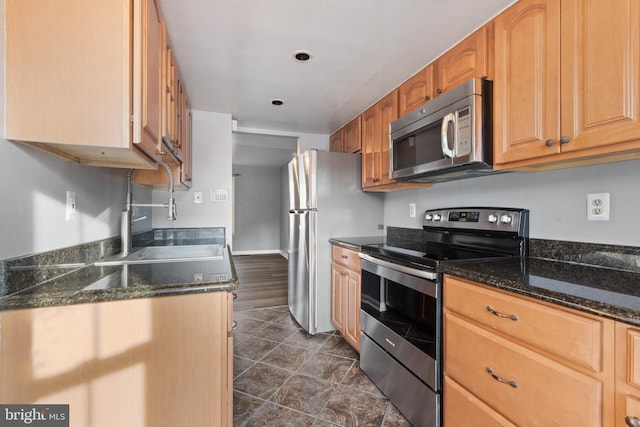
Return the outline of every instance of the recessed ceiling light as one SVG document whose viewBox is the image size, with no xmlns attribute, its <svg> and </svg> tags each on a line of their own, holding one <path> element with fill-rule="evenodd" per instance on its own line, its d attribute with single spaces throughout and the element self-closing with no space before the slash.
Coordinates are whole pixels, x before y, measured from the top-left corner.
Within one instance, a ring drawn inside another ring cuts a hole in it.
<svg viewBox="0 0 640 427">
<path fill-rule="evenodd" d="M 310 60 L 312 56 L 310 52 L 309 51 L 299 50 L 300 51 L 296 51 L 293 53 L 293 57 L 296 61 L 301 62 L 306 62 Z"/>
<path fill-rule="evenodd" d="M 280 106 L 284 104 L 284 101 L 280 99 L 272 99 L 271 102 L 272 105 L 276 106 Z"/>
</svg>

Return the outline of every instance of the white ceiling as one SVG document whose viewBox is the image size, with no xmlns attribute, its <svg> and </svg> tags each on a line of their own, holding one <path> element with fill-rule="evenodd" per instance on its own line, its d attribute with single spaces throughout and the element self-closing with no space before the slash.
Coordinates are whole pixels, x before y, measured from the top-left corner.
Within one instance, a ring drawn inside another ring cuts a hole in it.
<svg viewBox="0 0 640 427">
<path fill-rule="evenodd" d="M 158 0 L 193 109 L 231 114 L 240 127 L 293 132 L 329 134 L 339 128 L 446 50 L 508 6 L 513 0 L 253 0 Z M 308 50 L 314 55 L 308 63 L 295 62 L 291 55 L 298 50 Z M 277 108 L 269 102 L 275 98 L 283 99 L 285 104 Z"/>
</svg>

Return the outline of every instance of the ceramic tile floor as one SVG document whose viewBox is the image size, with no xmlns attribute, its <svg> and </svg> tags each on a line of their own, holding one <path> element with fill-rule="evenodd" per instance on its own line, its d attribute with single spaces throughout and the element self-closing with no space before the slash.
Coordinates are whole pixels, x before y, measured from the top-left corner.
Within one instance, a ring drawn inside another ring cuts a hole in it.
<svg viewBox="0 0 640 427">
<path fill-rule="evenodd" d="M 234 427 L 307 426 L 330 427 L 340 426 L 401 427 L 411 425 L 380 392 L 359 368 L 358 355 L 338 333 L 324 333 L 310 336 L 293 321 L 286 306 L 238 311 L 234 313 L 237 324 L 234 335 Z"/>
</svg>

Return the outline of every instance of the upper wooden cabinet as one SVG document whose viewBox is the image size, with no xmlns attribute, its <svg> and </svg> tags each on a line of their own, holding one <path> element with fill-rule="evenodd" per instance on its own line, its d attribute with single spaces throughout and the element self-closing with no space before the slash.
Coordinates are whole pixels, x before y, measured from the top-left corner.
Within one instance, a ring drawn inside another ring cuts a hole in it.
<svg viewBox="0 0 640 427">
<path fill-rule="evenodd" d="M 175 114 L 176 140 L 167 145 L 167 140 L 163 138 L 162 144 L 163 154 L 162 158 L 165 160 L 172 170 L 174 178 L 174 190 L 189 190 L 192 184 L 191 180 L 192 168 L 192 115 L 186 91 L 179 77 L 176 81 L 176 109 Z M 159 167 L 155 170 L 136 170 L 133 176 L 133 182 L 142 185 L 152 186 L 155 189 L 167 189 L 168 179 L 167 171 L 163 167 Z"/>
<path fill-rule="evenodd" d="M 446 52 L 435 61 L 435 97 L 459 85 L 472 78 L 487 78 L 492 79 L 493 69 L 493 21 L 483 26 Z"/>
<path fill-rule="evenodd" d="M 434 65 L 430 64 L 417 73 L 399 86 L 398 90 L 399 104 L 398 116 L 401 116 L 417 108 L 433 98 L 434 92 L 433 84 L 434 82 Z"/>
<path fill-rule="evenodd" d="M 6 4 L 6 119 L 5 138 L 23 142 L 85 165 L 144 168 L 155 168 L 160 134 L 161 26 L 157 8 L 153 0 L 87 2 L 82 0 L 71 0 L 63 2 L 44 2 L 37 0 L 8 0 Z"/>
<path fill-rule="evenodd" d="M 389 178 L 389 127 L 391 122 L 398 118 L 398 90 L 394 90 L 371 107 L 361 115 L 362 163 L 362 188 L 366 191 L 388 191 L 425 186 L 429 184 L 404 183 Z"/>
<path fill-rule="evenodd" d="M 611 161 L 639 157 L 640 143 L 640 36 L 640 3 L 633 0 L 622 0 L 614 7 L 606 0 L 583 1 L 579 0 L 547 1 L 541 0 L 521 0 L 495 19 L 495 99 L 494 162 L 498 168 L 541 169 Z"/>
<path fill-rule="evenodd" d="M 343 129 L 341 128 L 330 136 L 330 151 L 335 152 L 343 152 Z"/>
<path fill-rule="evenodd" d="M 343 131 L 343 151 L 349 153 L 355 153 L 361 151 L 361 117 L 359 116 L 344 126 Z"/>
</svg>

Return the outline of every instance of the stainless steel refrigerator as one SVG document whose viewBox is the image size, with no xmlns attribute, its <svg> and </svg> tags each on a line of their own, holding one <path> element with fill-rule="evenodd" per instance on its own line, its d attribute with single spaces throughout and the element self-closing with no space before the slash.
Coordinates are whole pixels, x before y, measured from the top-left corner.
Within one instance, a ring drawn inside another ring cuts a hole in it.
<svg viewBox="0 0 640 427">
<path fill-rule="evenodd" d="M 331 320 L 331 246 L 328 240 L 332 237 L 382 236 L 383 203 L 382 194 L 363 192 L 361 188 L 361 154 L 354 154 L 307 150 L 289 162 L 289 200 L 288 307 L 296 321 L 310 334 L 334 330 Z"/>
</svg>

